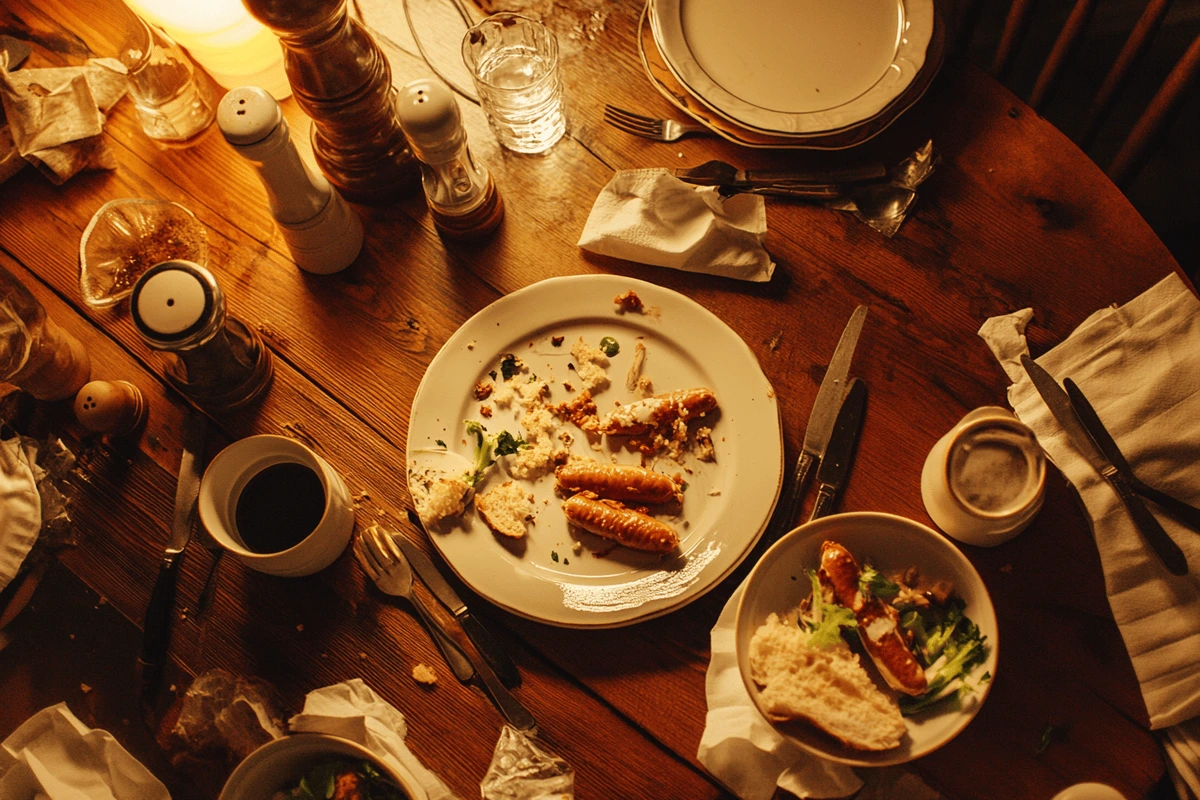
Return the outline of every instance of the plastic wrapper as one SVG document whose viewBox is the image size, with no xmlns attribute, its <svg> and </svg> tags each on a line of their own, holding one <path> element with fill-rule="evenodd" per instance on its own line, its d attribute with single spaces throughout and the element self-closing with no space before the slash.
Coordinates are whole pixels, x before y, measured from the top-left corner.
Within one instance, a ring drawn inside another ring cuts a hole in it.
<svg viewBox="0 0 1200 800">
<path fill-rule="evenodd" d="M 502 730 L 489 768 L 481 784 L 481 793 L 484 800 L 571 800 L 574 796 L 574 770 L 566 761 L 554 754 L 541 748 L 534 740 L 506 724 Z"/>
<path fill-rule="evenodd" d="M 172 764 L 178 769 L 193 774 L 200 774 L 227 771 L 264 743 L 283 736 L 285 732 L 284 713 L 273 689 L 260 681 L 242 679 L 220 668 L 199 675 L 186 692 L 175 724 L 168 736 L 167 744 Z"/>
</svg>

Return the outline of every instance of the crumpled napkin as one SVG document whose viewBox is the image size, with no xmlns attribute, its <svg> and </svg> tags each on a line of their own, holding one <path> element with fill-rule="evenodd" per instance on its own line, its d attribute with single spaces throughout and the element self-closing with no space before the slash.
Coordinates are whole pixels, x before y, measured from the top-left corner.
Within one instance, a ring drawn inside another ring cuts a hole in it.
<svg viewBox="0 0 1200 800">
<path fill-rule="evenodd" d="M 707 716 L 697 758 L 711 773 L 743 800 L 769 800 L 778 786 L 800 797 L 827 798 L 849 796 L 864 785 L 848 766 L 824 760 L 798 747 L 780 736 L 762 716 L 746 691 L 737 663 L 735 625 L 737 609 L 745 584 L 733 592 L 711 633 L 711 659 L 706 678 Z"/>
<path fill-rule="evenodd" d="M 767 231 L 764 197 L 757 195 L 741 194 L 722 199 L 716 187 L 697 187 L 683 182 L 662 168 L 618 171 L 598 196 L 577 245 L 591 252 L 642 263 L 759 282 L 770 281 L 775 265 L 762 245 Z"/>
<path fill-rule="evenodd" d="M 1152 728 L 1160 731 L 1181 796 L 1200 794 L 1200 536 L 1149 502 L 1148 507 L 1185 554 L 1192 574 L 1176 577 L 1167 572 L 1136 529 L 1113 489 L 1074 448 L 1015 359 L 1027 350 L 1020 339 L 1031 316 L 1029 309 L 988 321 L 979 332 L 1015 382 L 1008 389 L 1009 401 L 1020 419 L 1034 431 L 1046 453 L 1077 489 L 1090 519 L 1102 563 L 1109 602 L 1139 680 Z M 1064 341 L 1037 361 L 1059 380 L 1068 376 L 1078 383 L 1141 480 L 1194 505 L 1200 505 L 1200 319 L 1200 302 L 1174 273 L 1122 307 L 1101 309 L 1086 320 Z"/>
<path fill-rule="evenodd" d="M 116 59 L 91 59 L 83 66 L 7 71 L 8 53 L 0 50 L 0 97 L 8 123 L 8 135 L 0 138 L 0 146 L 10 139 L 18 154 L 41 170 L 53 183 L 60 184 L 87 167 L 115 169 L 117 161 L 101 137 L 101 133 L 106 114 L 126 92 L 126 68 Z M 0 149 L 0 162 L 8 163 L 8 159 Z"/>
<path fill-rule="evenodd" d="M 17 574 L 21 566 L 37 539 L 42 525 L 42 504 L 37 484 L 45 472 L 36 462 L 37 445 L 33 440 L 14 437 L 0 442 L 0 590 L 4 589 Z"/>
<path fill-rule="evenodd" d="M 424 795 L 413 800 L 448 800 L 457 798 L 438 777 L 421 763 L 405 744 L 407 724 L 403 714 L 381 698 L 360 679 L 355 679 L 315 690 L 307 695 L 303 711 L 289 720 L 289 729 L 293 732 L 316 732 L 338 736 L 360 744 L 424 790 Z"/>
<path fill-rule="evenodd" d="M 0 797 L 21 800 L 32 798 L 39 800 L 171 800 L 166 787 L 135 759 L 106 731 L 89 728 L 74 716 L 63 702 L 36 713 L 8 737 L 0 748 Z"/>
</svg>

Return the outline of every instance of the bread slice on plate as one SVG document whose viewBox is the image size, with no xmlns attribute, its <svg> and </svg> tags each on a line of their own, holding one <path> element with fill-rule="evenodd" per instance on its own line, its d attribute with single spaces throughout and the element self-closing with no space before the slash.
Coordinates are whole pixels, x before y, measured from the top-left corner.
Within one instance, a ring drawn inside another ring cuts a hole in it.
<svg viewBox="0 0 1200 800">
<path fill-rule="evenodd" d="M 768 717 L 775 721 L 802 719 L 831 735 L 850 748 L 868 751 L 881 751 L 897 747 L 906 733 L 906 725 L 894 700 L 879 689 L 861 665 L 857 656 L 843 643 L 824 649 L 808 646 L 809 633 L 793 621 L 783 620 L 771 613 L 767 620 L 755 633 L 750 644 L 751 677 L 760 686 L 759 701 Z"/>
<path fill-rule="evenodd" d="M 486 524 L 496 533 L 511 538 L 522 538 L 526 532 L 526 522 L 531 518 L 533 510 L 533 495 L 525 490 L 513 480 L 509 480 L 475 499 L 476 508 Z"/>
</svg>

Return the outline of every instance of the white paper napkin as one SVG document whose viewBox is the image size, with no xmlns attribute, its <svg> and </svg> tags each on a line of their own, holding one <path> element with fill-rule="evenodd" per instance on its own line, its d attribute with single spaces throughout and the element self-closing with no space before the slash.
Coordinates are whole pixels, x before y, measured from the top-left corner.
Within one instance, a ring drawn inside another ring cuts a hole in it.
<svg viewBox="0 0 1200 800">
<path fill-rule="evenodd" d="M 775 266 L 763 245 L 767 227 L 763 196 L 744 194 L 721 198 L 716 187 L 698 187 L 682 182 L 664 168 L 618 171 L 597 197 L 577 246 L 592 252 L 642 263 L 759 282 L 769 281 Z"/>
<path fill-rule="evenodd" d="M 697 758 L 713 775 L 743 800 L 769 800 L 778 786 L 802 798 L 821 798 L 846 797 L 862 787 L 863 783 L 849 767 L 818 758 L 781 737 L 760 714 L 746 690 L 737 664 L 735 625 L 737 607 L 745 584 L 732 593 L 711 634 L 711 659 L 706 678 L 707 716 Z"/>
<path fill-rule="evenodd" d="M 1194 794 L 1200 794 L 1200 675 L 1200 536 L 1150 503 L 1149 507 L 1187 557 L 1191 574 L 1180 577 L 1170 575 L 1141 537 L 1113 489 L 1074 448 L 1015 359 L 1024 351 L 1022 336 L 1030 311 L 989 320 L 979 332 L 1015 382 L 1008 388 L 1009 401 L 1020 419 L 1033 429 L 1048 456 L 1079 491 L 1091 521 L 1104 572 L 1108 600 L 1134 666 L 1153 729 L 1166 731 L 1163 740 L 1175 769 Z M 1200 302 L 1174 273 L 1124 306 L 1100 310 L 1083 322 L 1065 341 L 1037 360 L 1055 379 L 1070 377 L 1080 386 L 1141 480 L 1194 505 L 1200 505 L 1200 311 Z"/>
<path fill-rule="evenodd" d="M 455 800 L 455 796 L 441 780 L 421 763 L 405 744 L 407 725 L 402 713 L 381 698 L 359 678 L 315 690 L 307 695 L 303 711 L 288 722 L 291 732 L 318 732 L 342 737 L 360 744 L 424 790 L 424 795 L 413 800 Z"/>
<path fill-rule="evenodd" d="M 107 732 L 87 727 L 73 715 L 63 702 L 36 713 L 7 738 L 0 749 L 0 798 L 11 800 L 171 800 L 166 787 L 135 759 Z"/>
<path fill-rule="evenodd" d="M 36 445 L 31 439 L 23 441 L 18 436 L 0 442 L 0 590 L 4 589 L 16 575 L 38 537 L 42 521 L 42 505 L 36 482 L 44 471 L 36 465 Z"/>
</svg>

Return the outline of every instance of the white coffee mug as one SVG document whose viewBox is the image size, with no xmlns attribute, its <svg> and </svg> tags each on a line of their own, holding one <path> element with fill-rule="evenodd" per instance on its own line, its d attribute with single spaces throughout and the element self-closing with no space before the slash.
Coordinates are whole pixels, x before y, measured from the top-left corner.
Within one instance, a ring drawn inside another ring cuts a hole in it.
<svg viewBox="0 0 1200 800">
<path fill-rule="evenodd" d="M 198 502 L 199 516 L 205 527 L 217 542 L 251 568 L 266 573 L 282 576 L 302 576 L 318 572 L 336 560 L 348 544 L 354 528 L 354 508 L 350 493 L 340 475 L 323 459 L 302 443 L 283 436 L 259 435 L 245 438 L 233 443 L 212 459 L 202 478 Z M 250 481 L 269 467 L 285 463 L 299 464 L 312 469 L 324 489 L 324 510 L 312 532 L 292 546 L 277 552 L 258 552 L 249 547 L 238 529 L 237 512 L 239 499 Z"/>
<path fill-rule="evenodd" d="M 986 406 L 971 411 L 934 445 L 926 460 L 921 477 L 922 496 L 927 512 L 940 529 L 951 537 L 968 544 L 989 547 L 1008 541 L 1025 529 L 1041 507 L 1044 495 L 1045 459 L 1034 434 L 1008 410 L 997 406 Z"/>
</svg>

